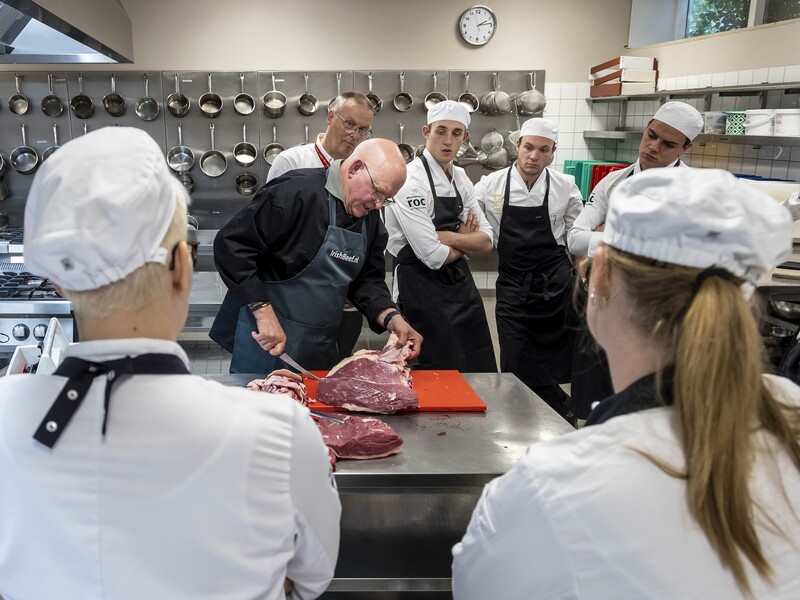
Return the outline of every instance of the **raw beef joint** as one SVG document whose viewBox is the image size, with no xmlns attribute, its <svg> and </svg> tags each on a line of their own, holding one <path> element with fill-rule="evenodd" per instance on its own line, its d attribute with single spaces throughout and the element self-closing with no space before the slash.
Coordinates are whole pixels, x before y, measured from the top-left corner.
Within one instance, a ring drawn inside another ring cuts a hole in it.
<svg viewBox="0 0 800 600">
<path fill-rule="evenodd" d="M 384 457 L 400 452 L 403 441 L 388 424 L 376 418 L 347 415 L 342 417 L 345 423 L 341 424 L 327 419 L 322 419 L 317 422 L 325 443 L 328 447 L 338 458 L 355 459 L 368 459 Z"/>
<path fill-rule="evenodd" d="M 287 394 L 304 406 L 308 405 L 309 400 L 306 389 L 301 375 L 285 369 L 280 369 L 269 374 L 266 379 L 256 379 L 247 384 L 247 388 L 251 390 L 282 394 Z"/>
<path fill-rule="evenodd" d="M 409 345 L 399 348 L 394 347 L 397 337 L 392 333 L 386 346 L 380 351 L 361 350 L 337 364 L 319 383 L 317 393 L 317 400 L 327 405 L 344 408 L 348 410 L 390 414 L 403 409 L 416 408 L 418 404 L 417 394 L 412 388 L 412 379 L 405 360 L 411 351 Z"/>
</svg>

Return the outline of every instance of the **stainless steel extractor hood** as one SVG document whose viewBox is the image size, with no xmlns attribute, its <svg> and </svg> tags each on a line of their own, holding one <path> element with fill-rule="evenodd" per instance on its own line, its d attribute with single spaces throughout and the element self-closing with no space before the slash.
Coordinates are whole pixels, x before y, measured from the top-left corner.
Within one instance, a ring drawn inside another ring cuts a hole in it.
<svg viewBox="0 0 800 600">
<path fill-rule="evenodd" d="M 36 0 L 1 0 L 0 5 L 0 64 L 87 63 L 133 63 L 133 46 L 131 22 L 120 0 Z"/>
</svg>

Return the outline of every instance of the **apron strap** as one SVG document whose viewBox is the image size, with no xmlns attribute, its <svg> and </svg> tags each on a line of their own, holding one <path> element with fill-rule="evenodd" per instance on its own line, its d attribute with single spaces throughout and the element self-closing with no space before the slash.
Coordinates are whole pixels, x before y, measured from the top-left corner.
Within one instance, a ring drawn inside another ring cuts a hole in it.
<svg viewBox="0 0 800 600">
<path fill-rule="evenodd" d="M 133 375 L 168 375 L 179 374 L 186 375 L 190 373 L 181 359 L 173 354 L 145 354 L 134 357 L 128 356 L 118 360 L 103 362 L 94 362 L 72 357 L 65 358 L 53 375 L 69 378 L 32 437 L 49 448 L 53 447 L 77 411 L 96 377 L 105 376 L 106 380 L 102 432 L 105 437 L 111 393 L 114 385 L 121 377 Z"/>
</svg>

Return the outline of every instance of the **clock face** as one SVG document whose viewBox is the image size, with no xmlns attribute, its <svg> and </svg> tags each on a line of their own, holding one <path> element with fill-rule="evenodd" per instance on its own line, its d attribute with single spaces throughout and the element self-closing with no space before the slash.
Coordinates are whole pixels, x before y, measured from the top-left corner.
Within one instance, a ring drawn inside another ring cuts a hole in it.
<svg viewBox="0 0 800 600">
<path fill-rule="evenodd" d="M 478 46 L 485 44 L 491 39 L 495 32 L 497 24 L 497 20 L 495 14 L 486 6 L 477 5 L 469 8 L 461 15 L 458 25 L 460 34 L 467 43 Z"/>
</svg>

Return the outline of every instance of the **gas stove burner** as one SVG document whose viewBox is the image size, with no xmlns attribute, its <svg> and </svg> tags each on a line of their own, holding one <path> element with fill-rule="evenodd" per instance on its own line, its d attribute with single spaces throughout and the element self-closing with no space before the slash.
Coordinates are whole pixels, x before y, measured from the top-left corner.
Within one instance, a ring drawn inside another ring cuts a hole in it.
<svg viewBox="0 0 800 600">
<path fill-rule="evenodd" d="M 9 300 L 18 299 L 30 300 L 35 299 L 60 299 L 52 283 L 48 280 L 24 271 L 18 272 L 4 271 L 0 273 L 0 298 Z"/>
</svg>

